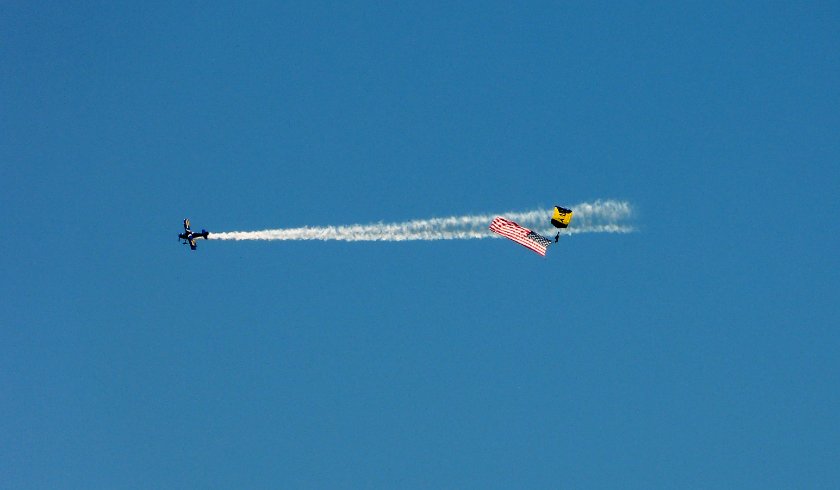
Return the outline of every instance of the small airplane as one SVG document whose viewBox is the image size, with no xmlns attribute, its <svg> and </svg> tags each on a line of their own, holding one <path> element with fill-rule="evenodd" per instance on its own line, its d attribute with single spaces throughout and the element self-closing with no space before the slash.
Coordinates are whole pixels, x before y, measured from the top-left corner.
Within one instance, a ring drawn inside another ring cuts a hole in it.
<svg viewBox="0 0 840 490">
<path fill-rule="evenodd" d="M 192 232 L 190 228 L 190 222 L 189 218 L 183 220 L 184 229 L 184 233 L 178 234 L 179 240 L 183 240 L 181 244 L 189 244 L 191 250 L 196 250 L 197 247 L 195 239 L 201 237 L 207 240 L 209 233 L 207 230 L 203 229 L 200 233 L 196 232 Z"/>
</svg>

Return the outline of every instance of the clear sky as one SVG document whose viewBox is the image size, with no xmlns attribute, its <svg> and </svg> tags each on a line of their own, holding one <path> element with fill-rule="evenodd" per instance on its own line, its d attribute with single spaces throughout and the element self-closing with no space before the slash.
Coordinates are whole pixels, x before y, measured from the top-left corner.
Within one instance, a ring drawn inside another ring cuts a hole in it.
<svg viewBox="0 0 840 490">
<path fill-rule="evenodd" d="M 830 488 L 840 482 L 840 323 L 837 218 L 840 214 L 840 8 L 836 2 L 702 2 L 620 3 L 606 6 L 549 2 L 330 2 L 5 2 L 0 25 L 0 488 Z M 576 204 L 600 198 L 627 200 L 635 210 L 633 235 L 584 234 L 565 238 L 543 258 L 504 240 L 389 243 L 202 241 L 195 253 L 175 241 L 184 217 L 210 232 L 403 220 Z"/>
</svg>

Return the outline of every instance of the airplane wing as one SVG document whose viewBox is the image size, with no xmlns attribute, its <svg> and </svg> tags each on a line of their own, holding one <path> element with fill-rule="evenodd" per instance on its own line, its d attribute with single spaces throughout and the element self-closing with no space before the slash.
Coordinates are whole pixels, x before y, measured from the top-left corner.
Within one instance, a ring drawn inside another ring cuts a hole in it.
<svg viewBox="0 0 840 490">
<path fill-rule="evenodd" d="M 188 231 L 190 230 L 190 222 L 189 218 L 185 218 L 187 219 L 184 219 L 184 229 Z"/>
<path fill-rule="evenodd" d="M 197 247 L 196 242 L 194 238 L 190 238 L 189 241 L 190 246 L 191 250 L 196 250 Z"/>
</svg>

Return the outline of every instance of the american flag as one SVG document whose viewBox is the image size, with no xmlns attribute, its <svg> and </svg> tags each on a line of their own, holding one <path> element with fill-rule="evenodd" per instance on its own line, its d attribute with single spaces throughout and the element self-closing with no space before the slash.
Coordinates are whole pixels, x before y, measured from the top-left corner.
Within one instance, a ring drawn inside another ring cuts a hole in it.
<svg viewBox="0 0 840 490">
<path fill-rule="evenodd" d="M 501 217 L 496 217 L 491 223 L 489 229 L 494 232 L 518 243 L 526 247 L 543 256 L 546 255 L 547 249 L 551 242 L 550 240 L 528 229 L 521 226 L 514 222 Z"/>
</svg>

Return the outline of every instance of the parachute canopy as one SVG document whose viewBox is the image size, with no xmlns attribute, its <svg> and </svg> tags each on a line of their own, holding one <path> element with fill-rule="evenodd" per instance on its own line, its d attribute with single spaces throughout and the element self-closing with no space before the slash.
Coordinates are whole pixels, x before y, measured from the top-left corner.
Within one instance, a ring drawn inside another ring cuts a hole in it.
<svg viewBox="0 0 840 490">
<path fill-rule="evenodd" d="M 567 228 L 572 218 L 573 213 L 572 210 L 564 208 L 560 206 L 555 206 L 551 220 L 551 224 L 557 228 Z"/>
</svg>

